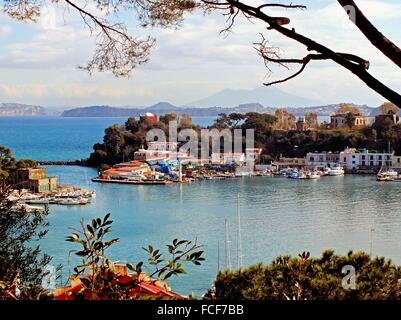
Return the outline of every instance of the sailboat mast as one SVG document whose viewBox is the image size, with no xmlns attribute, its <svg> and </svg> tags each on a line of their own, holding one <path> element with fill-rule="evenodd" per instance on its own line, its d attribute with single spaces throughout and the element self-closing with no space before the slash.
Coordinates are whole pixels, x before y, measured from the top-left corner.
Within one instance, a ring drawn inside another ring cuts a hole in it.
<svg viewBox="0 0 401 320">
<path fill-rule="evenodd" d="M 220 241 L 218 241 L 217 256 L 217 273 L 221 272 L 220 271 Z"/>
<path fill-rule="evenodd" d="M 237 200 L 237 258 L 238 268 L 239 270 L 242 266 L 242 248 L 241 229 L 241 222 L 240 203 L 240 198 L 238 193 Z"/>
<path fill-rule="evenodd" d="M 231 270 L 231 255 L 230 251 L 231 251 L 230 245 L 229 232 L 229 223 L 227 219 L 225 219 L 225 242 L 226 260 L 226 268 L 229 270 Z"/>
</svg>

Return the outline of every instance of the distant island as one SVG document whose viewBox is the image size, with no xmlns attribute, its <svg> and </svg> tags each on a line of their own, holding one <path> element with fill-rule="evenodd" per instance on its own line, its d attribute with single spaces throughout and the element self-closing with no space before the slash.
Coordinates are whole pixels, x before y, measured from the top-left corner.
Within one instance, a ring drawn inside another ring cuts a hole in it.
<svg viewBox="0 0 401 320">
<path fill-rule="evenodd" d="M 31 105 L 27 105 L 14 103 L 0 103 L 0 116 L 35 116 L 46 115 L 46 109 L 40 106 Z"/>
<path fill-rule="evenodd" d="M 216 117 L 222 113 L 243 113 L 254 112 L 272 114 L 279 108 L 283 108 L 299 117 L 311 112 L 315 113 L 319 116 L 330 116 L 337 109 L 339 104 L 331 104 L 325 105 L 318 101 L 313 100 L 287 93 L 276 88 L 268 87 L 257 87 L 259 88 L 249 90 L 239 89 L 227 89 L 223 90 L 203 99 L 188 103 L 181 106 L 177 106 L 167 102 L 160 102 L 150 106 L 136 105 L 118 106 L 100 105 L 85 106 L 73 108 L 71 107 L 46 107 L 13 103 L 6 103 L 0 104 L 0 116 L 41 116 L 84 117 L 138 117 L 146 112 L 150 112 L 156 115 L 162 115 L 173 112 L 177 113 L 178 115 L 187 114 L 194 117 Z M 373 117 L 380 113 L 379 108 L 375 108 L 365 105 L 349 104 L 359 108 L 366 116 Z"/>
<path fill-rule="evenodd" d="M 217 107 L 202 108 L 196 107 L 178 107 L 168 103 L 163 102 L 149 107 L 139 108 L 122 108 L 107 106 L 92 106 L 75 108 L 70 110 L 67 110 L 62 113 L 62 117 L 137 117 L 146 112 L 151 112 L 156 115 L 163 115 L 167 113 L 174 112 L 178 114 L 178 115 L 187 114 L 198 117 L 203 116 L 217 116 L 222 113 L 241 113 L 256 112 L 261 113 L 274 114 L 277 108 L 270 107 L 266 107 L 258 103 L 251 103 L 229 108 Z M 330 104 L 332 105 L 310 107 L 294 108 L 287 108 L 285 109 L 297 116 L 302 116 L 307 113 L 314 112 L 319 116 L 328 116 L 335 112 L 339 105 L 337 104 Z M 359 108 L 366 116 L 374 116 L 379 113 L 379 110 L 365 105 L 361 105 L 351 104 L 351 105 Z"/>
</svg>

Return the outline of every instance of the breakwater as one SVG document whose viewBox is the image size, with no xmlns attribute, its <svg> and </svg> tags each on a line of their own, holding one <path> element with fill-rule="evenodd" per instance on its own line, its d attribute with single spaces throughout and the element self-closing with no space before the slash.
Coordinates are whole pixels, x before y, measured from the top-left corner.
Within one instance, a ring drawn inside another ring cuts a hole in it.
<svg viewBox="0 0 401 320">
<path fill-rule="evenodd" d="M 43 161 L 37 161 L 38 164 L 44 166 L 87 166 L 87 162 L 86 160 L 82 160 L 64 161 L 52 161 L 47 160 Z"/>
</svg>

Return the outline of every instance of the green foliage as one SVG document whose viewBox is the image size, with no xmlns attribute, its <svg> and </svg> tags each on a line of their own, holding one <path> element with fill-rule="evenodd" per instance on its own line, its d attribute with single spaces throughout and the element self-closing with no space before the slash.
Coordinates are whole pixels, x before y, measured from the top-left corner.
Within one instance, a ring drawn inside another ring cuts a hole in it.
<svg viewBox="0 0 401 320">
<path fill-rule="evenodd" d="M 346 123 L 349 128 L 353 128 L 355 124 L 356 117 L 354 113 L 352 112 L 348 112 L 345 117 L 345 119 Z"/>
<path fill-rule="evenodd" d="M 354 107 L 348 104 L 344 103 L 340 103 L 339 107 L 336 111 L 337 114 L 346 114 L 351 113 L 355 115 L 360 115 L 363 113 L 356 107 Z"/>
<path fill-rule="evenodd" d="M 378 108 L 380 108 L 381 114 L 385 115 L 390 114 L 397 114 L 400 110 L 401 109 L 394 104 L 390 102 L 385 102 Z"/>
<path fill-rule="evenodd" d="M 29 159 L 21 159 L 16 162 L 16 167 L 17 169 L 28 168 L 35 168 L 39 165 L 38 164 L 35 160 Z"/>
<path fill-rule="evenodd" d="M 207 299 L 230 300 L 345 300 L 349 299 L 356 300 L 389 300 L 401 298 L 401 288 L 400 284 L 401 274 L 401 267 L 395 265 L 389 260 L 378 257 L 373 259 L 365 253 L 355 253 L 351 251 L 345 256 L 338 256 L 331 250 L 327 250 L 318 258 L 311 258 L 309 253 L 302 253 L 298 257 L 284 256 L 279 257 L 268 265 L 258 264 L 245 269 L 232 272 L 226 271 L 219 273 L 215 281 L 215 288 L 207 293 Z M 345 276 L 342 272 L 344 266 L 353 266 L 356 271 L 356 290 L 343 289 L 342 282 Z"/>
<path fill-rule="evenodd" d="M 13 203 L 8 200 L 10 192 L 10 187 L 4 184 L 0 185 L 0 280 L 3 284 L 3 295 L 6 290 L 7 286 L 13 286 L 18 279 L 20 289 L 25 296 L 30 296 L 31 289 L 40 284 L 45 273 L 44 268 L 50 263 L 51 259 L 48 255 L 42 255 L 41 250 L 39 245 L 32 245 L 37 241 L 43 239 L 47 233 L 48 222 L 46 220 L 48 213 L 47 207 L 44 212 L 33 212 L 27 213 L 25 209 L 15 207 Z"/>
<path fill-rule="evenodd" d="M 102 219 L 98 218 L 92 220 L 91 224 L 86 225 L 82 219 L 80 230 L 75 230 L 66 240 L 80 245 L 82 249 L 74 251 L 76 255 L 82 258 L 82 263 L 74 268 L 75 277 L 79 277 L 83 286 L 81 290 L 75 294 L 75 298 L 92 299 L 126 300 L 132 298 L 131 291 L 141 282 L 140 276 L 145 265 L 142 260 L 136 264 L 127 263 L 126 266 L 132 273 L 129 283 L 119 281 L 122 277 L 116 270 L 116 264 L 109 259 L 106 255 L 106 250 L 119 241 L 117 238 L 108 240 L 105 238 L 111 231 L 111 226 L 113 222 L 110 218 L 110 214 L 108 214 Z M 163 258 L 163 254 L 160 249 L 155 249 L 150 245 L 143 249 L 149 254 L 148 265 L 153 271 L 149 274 L 149 278 L 153 281 L 161 280 L 165 281 L 174 275 L 176 276 L 185 272 L 183 267 L 183 263 L 191 263 L 199 266 L 203 260 L 203 251 L 198 250 L 202 247 L 188 240 L 183 240 L 175 239 L 171 245 L 167 245 L 168 252 L 171 257 L 168 259 Z"/>
</svg>

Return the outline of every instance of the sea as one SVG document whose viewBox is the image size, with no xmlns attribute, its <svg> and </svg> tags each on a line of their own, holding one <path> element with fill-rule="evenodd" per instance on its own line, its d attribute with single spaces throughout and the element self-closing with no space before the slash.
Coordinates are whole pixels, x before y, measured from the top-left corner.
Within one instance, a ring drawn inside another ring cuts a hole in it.
<svg viewBox="0 0 401 320">
<path fill-rule="evenodd" d="M 64 241 L 74 228 L 78 228 L 81 219 L 87 222 L 110 212 L 113 221 L 111 237 L 119 238 L 120 242 L 111 248 L 109 254 L 112 260 L 133 263 L 146 260 L 147 256 L 142 247 L 151 245 L 165 251 L 166 245 L 176 238 L 196 241 L 204 249 L 206 261 L 200 266 L 188 265 L 186 274 L 168 281 L 174 290 L 182 294 L 194 294 L 200 298 L 210 287 L 218 271 L 228 268 L 236 269 L 261 262 L 268 263 L 280 255 L 296 255 L 306 250 L 317 257 L 326 249 L 332 249 L 341 254 L 346 254 L 349 250 L 362 251 L 392 259 L 401 264 L 401 183 L 379 183 L 371 176 L 324 177 L 318 181 L 289 180 L 283 177 L 257 177 L 218 181 L 203 181 L 183 185 L 161 186 L 135 186 L 92 183 L 91 178 L 97 175 L 96 169 L 74 166 L 47 166 L 48 175 L 58 177 L 60 184 L 80 186 L 97 192 L 97 197 L 87 206 L 78 207 L 50 206 L 49 233 L 41 243 L 42 250 L 53 257 L 52 264 L 62 266 L 60 284 L 65 284 L 74 267 L 79 261 L 72 252 L 78 246 Z M 86 158 L 91 151 L 93 144 L 102 140 L 104 130 L 108 125 L 125 122 L 126 118 L 97 118 L 12 117 L 0 119 L 0 144 L 11 148 L 17 158 L 32 158 L 38 160 L 72 160 Z M 195 118 L 194 122 L 204 125 L 212 123 L 212 118 Z M 229 223 L 228 242 L 225 237 L 225 219 Z M 242 250 L 238 252 L 238 235 L 240 229 Z M 241 214 L 241 224 L 239 229 L 237 217 L 238 207 Z"/>
</svg>

